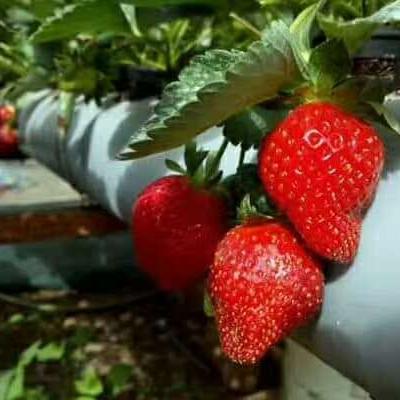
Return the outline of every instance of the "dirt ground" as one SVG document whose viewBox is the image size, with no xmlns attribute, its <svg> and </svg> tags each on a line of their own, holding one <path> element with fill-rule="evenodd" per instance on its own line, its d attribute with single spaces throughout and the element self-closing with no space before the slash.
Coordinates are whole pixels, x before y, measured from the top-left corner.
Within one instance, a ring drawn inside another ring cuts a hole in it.
<svg viewBox="0 0 400 400">
<path fill-rule="evenodd" d="M 281 350 L 277 349 L 261 366 L 250 368 L 236 366 L 224 359 L 219 347 L 212 320 L 207 318 L 196 303 L 181 297 L 168 297 L 155 291 L 151 286 L 141 283 L 138 288 L 132 288 L 108 295 L 53 292 L 42 292 L 27 294 L 18 297 L 2 295 L 0 318 L 0 369 L 5 370 L 13 367 L 22 351 L 38 339 L 44 343 L 55 341 L 64 341 L 74 346 L 73 358 L 43 365 L 39 363 L 29 370 L 28 384 L 43 388 L 52 400 L 69 400 L 73 398 L 74 382 L 79 371 L 92 365 L 101 377 L 106 377 L 115 365 L 128 365 L 133 367 L 127 390 L 115 398 L 122 400 L 156 400 L 160 399 L 183 400 L 229 400 L 233 399 L 260 400 L 277 400 L 280 380 L 280 356 Z M 45 312 L 37 310 L 37 304 L 45 304 Z M 100 395 L 100 399 L 109 399 Z"/>
</svg>

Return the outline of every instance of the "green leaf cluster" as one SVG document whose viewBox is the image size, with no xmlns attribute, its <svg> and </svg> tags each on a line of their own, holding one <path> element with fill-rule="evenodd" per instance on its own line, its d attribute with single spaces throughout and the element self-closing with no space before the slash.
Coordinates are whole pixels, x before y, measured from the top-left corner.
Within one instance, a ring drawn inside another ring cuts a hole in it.
<svg viewBox="0 0 400 400">
<path fill-rule="evenodd" d="M 252 147 L 257 148 L 265 135 L 272 130 L 290 108 L 307 101 L 330 101 L 341 105 L 364 116 L 367 109 L 375 114 L 377 107 L 371 107 L 370 99 L 360 94 L 365 93 L 364 85 L 358 95 L 350 99 L 340 89 L 352 76 L 352 64 L 349 51 L 368 39 L 372 31 L 381 24 L 399 21 L 399 1 L 395 1 L 367 17 L 347 22 L 336 30 L 331 27 L 327 39 L 314 46 L 318 24 L 327 32 L 326 17 L 323 13 L 330 3 L 322 0 L 311 4 L 300 13 L 290 27 L 281 21 L 274 21 L 260 34 L 261 38 L 244 51 L 233 50 L 227 51 L 213 50 L 194 58 L 188 66 L 182 70 L 177 81 L 167 86 L 152 116 L 138 131 L 134 132 L 128 145 L 121 153 L 121 159 L 134 159 L 169 150 L 187 143 L 213 126 L 222 125 L 224 134 L 232 144 L 242 146 L 243 152 Z M 392 127 L 397 127 L 387 112 L 379 112 Z M 339 20 L 334 19 L 334 24 L 342 24 Z M 270 107 L 276 100 L 278 107 Z"/>
<path fill-rule="evenodd" d="M 56 363 L 59 368 L 72 373 L 71 378 L 75 380 L 70 382 L 71 387 L 67 387 L 63 389 L 77 400 L 95 400 L 101 398 L 116 398 L 123 393 L 132 389 L 133 381 L 133 366 L 126 364 L 114 364 L 107 376 L 101 377 L 94 368 L 86 364 L 86 359 L 82 355 L 81 350 L 92 338 L 92 333 L 85 328 L 79 328 L 70 338 L 60 341 L 53 341 L 46 343 L 39 341 L 35 342 L 22 352 L 15 366 L 11 369 L 4 371 L 0 374 L 0 400 L 46 400 L 55 399 L 52 394 L 48 393 L 43 386 L 34 386 L 30 381 L 30 369 L 40 364 Z M 22 323 L 24 319 L 20 316 L 16 316 L 7 323 L 11 324 Z"/>
<path fill-rule="evenodd" d="M 0 96 L 13 101 L 28 91 L 34 91 L 49 87 L 78 95 L 83 94 L 87 100 L 94 98 L 98 103 L 104 96 L 121 89 L 117 84 L 125 68 L 142 68 L 165 72 L 165 81 L 172 79 L 191 57 L 211 47 L 229 48 L 233 46 L 240 47 L 249 43 L 251 34 L 226 16 L 233 7 L 250 14 L 255 13 L 258 8 L 255 1 L 245 7 L 235 0 L 84 0 L 16 0 L 11 7 L 4 1 L 4 9 L 0 7 L 0 88 L 4 86 Z"/>
<path fill-rule="evenodd" d="M 331 15 L 320 15 L 319 20 L 321 27 L 327 35 L 329 37 L 342 39 L 345 43 L 350 52 L 354 53 L 367 41 L 378 27 L 390 24 L 397 24 L 400 20 L 400 1 L 396 1 L 393 1 L 379 9 L 374 8 L 374 12 L 369 15 L 350 20 L 342 20 L 335 18 Z"/>
<path fill-rule="evenodd" d="M 277 96 L 294 78 L 297 71 L 291 47 L 287 38 L 289 31 L 286 24 L 275 22 L 265 38 L 252 44 L 247 51 L 230 50 L 232 51 L 212 50 L 194 58 L 188 67 L 181 72 L 179 80 L 167 86 L 152 118 L 140 129 L 135 133 L 127 149 L 122 153 L 121 158 L 137 158 L 177 147 L 188 142 L 211 127 L 222 123 L 227 119 L 245 109 Z"/>
<path fill-rule="evenodd" d="M 0 400 L 24 400 L 28 399 L 32 400 L 37 399 L 43 400 L 47 397 L 41 392 L 41 389 L 28 389 L 25 382 L 27 370 L 29 366 L 36 362 L 44 363 L 60 361 L 63 357 L 65 353 L 65 343 L 52 342 L 44 345 L 39 341 L 30 346 L 20 355 L 18 362 L 14 368 L 5 372 L 0 375 Z"/>
</svg>

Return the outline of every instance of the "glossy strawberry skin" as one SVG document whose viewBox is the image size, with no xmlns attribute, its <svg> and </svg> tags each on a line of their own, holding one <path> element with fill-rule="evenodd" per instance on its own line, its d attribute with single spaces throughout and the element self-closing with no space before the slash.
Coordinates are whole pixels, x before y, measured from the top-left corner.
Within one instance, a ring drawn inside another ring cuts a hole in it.
<svg viewBox="0 0 400 400">
<path fill-rule="evenodd" d="M 16 115 L 16 112 L 14 107 L 9 105 L 4 106 L 0 107 L 0 123 L 5 124 L 3 123 L 8 123 L 14 120 Z"/>
<path fill-rule="evenodd" d="M 133 238 L 137 261 L 140 267 L 150 275 L 164 291 L 178 291 L 187 289 L 204 276 L 212 262 L 216 247 L 228 229 L 228 209 L 223 198 L 209 191 L 193 187 L 188 178 L 183 176 L 168 176 L 161 179 L 148 186 L 138 199 L 133 209 Z"/>
<path fill-rule="evenodd" d="M 259 157 L 259 173 L 265 189 L 281 210 L 286 213 L 309 247 L 321 256 L 328 259 L 344 263 L 351 262 L 356 254 L 359 243 L 361 230 L 361 214 L 373 198 L 382 169 L 384 160 L 384 147 L 374 128 L 337 107 L 327 103 L 313 103 L 299 107 L 291 113 L 263 143 Z"/>
<path fill-rule="evenodd" d="M 19 143 L 18 136 L 16 130 L 12 129 L 7 125 L 0 126 L 0 157 L 5 158 L 12 157 L 18 154 L 19 147 Z"/>
<path fill-rule="evenodd" d="M 318 312 L 322 303 L 324 287 L 324 278 L 319 264 L 301 245 L 291 230 L 276 222 L 264 222 L 236 227 L 228 233 L 218 246 L 209 279 L 209 292 L 213 302 L 222 348 L 225 354 L 234 361 L 243 364 L 252 364 L 260 360 L 269 349 L 288 335 L 296 328 L 304 324 Z"/>
</svg>

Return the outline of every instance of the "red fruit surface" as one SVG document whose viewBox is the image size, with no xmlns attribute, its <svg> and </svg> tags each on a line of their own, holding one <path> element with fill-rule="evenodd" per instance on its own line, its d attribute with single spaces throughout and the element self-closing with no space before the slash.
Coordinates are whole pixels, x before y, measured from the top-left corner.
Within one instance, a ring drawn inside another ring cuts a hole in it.
<svg viewBox="0 0 400 400">
<path fill-rule="evenodd" d="M 18 135 L 16 130 L 12 129 L 7 125 L 0 126 L 0 157 L 5 158 L 14 156 L 18 153 L 19 145 Z"/>
<path fill-rule="evenodd" d="M 15 119 L 16 113 L 15 108 L 12 106 L 9 105 L 5 106 L 1 106 L 0 109 L 0 123 L 7 123 L 12 121 Z"/>
<path fill-rule="evenodd" d="M 324 287 L 324 279 L 319 264 L 300 244 L 291 230 L 277 222 L 265 222 L 258 224 L 250 224 L 237 227 L 230 231 L 218 246 L 209 279 L 209 291 L 214 307 L 222 348 L 225 354 L 235 362 L 249 364 L 257 362 L 271 347 L 291 333 L 296 328 L 305 323 L 319 311 L 322 303 Z"/>
<path fill-rule="evenodd" d="M 209 191 L 195 188 L 185 176 L 169 176 L 161 179 L 148 186 L 138 199 L 133 210 L 133 237 L 137 260 L 140 267 L 148 273 L 158 284 L 163 289 L 169 291 L 177 291 L 187 289 L 204 275 L 212 262 L 217 245 L 228 229 L 228 210 L 224 200 L 219 196 Z"/>
<path fill-rule="evenodd" d="M 259 173 L 265 189 L 281 210 L 286 213 L 309 247 L 321 256 L 339 262 L 350 263 L 356 255 L 360 238 L 362 214 L 373 198 L 384 162 L 384 147 L 374 128 L 336 106 L 328 103 L 313 103 L 299 107 L 290 114 L 264 142 L 259 157 Z"/>
</svg>

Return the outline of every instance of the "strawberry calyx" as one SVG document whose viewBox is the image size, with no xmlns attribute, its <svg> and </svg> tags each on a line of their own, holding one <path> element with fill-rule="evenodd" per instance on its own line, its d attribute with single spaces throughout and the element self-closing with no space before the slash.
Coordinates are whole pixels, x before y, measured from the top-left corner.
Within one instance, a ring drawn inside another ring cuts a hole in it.
<svg viewBox="0 0 400 400">
<path fill-rule="evenodd" d="M 197 147 L 196 142 L 191 142 L 185 146 L 184 157 L 184 166 L 182 166 L 174 160 L 168 159 L 166 161 L 166 165 L 168 169 L 180 175 L 187 176 L 194 187 L 201 189 L 205 189 L 221 191 L 222 189 L 219 184 L 223 176 L 223 172 L 220 168 L 220 163 L 223 156 L 228 145 L 228 141 L 225 139 L 217 151 L 207 151 Z"/>
<path fill-rule="evenodd" d="M 263 189 L 261 181 L 259 177 L 258 168 L 258 164 L 252 163 L 244 163 L 238 166 L 236 173 L 227 177 L 223 180 L 222 184 L 230 200 L 236 217 L 235 224 L 247 223 L 254 220 L 259 220 L 272 219 L 280 216 L 280 213 Z"/>
<path fill-rule="evenodd" d="M 242 224 L 249 224 L 258 223 L 262 221 L 274 219 L 274 216 L 262 211 L 260 206 L 257 205 L 256 199 L 252 198 L 251 194 L 246 194 L 242 200 L 237 210 L 237 215 L 238 221 Z"/>
</svg>

